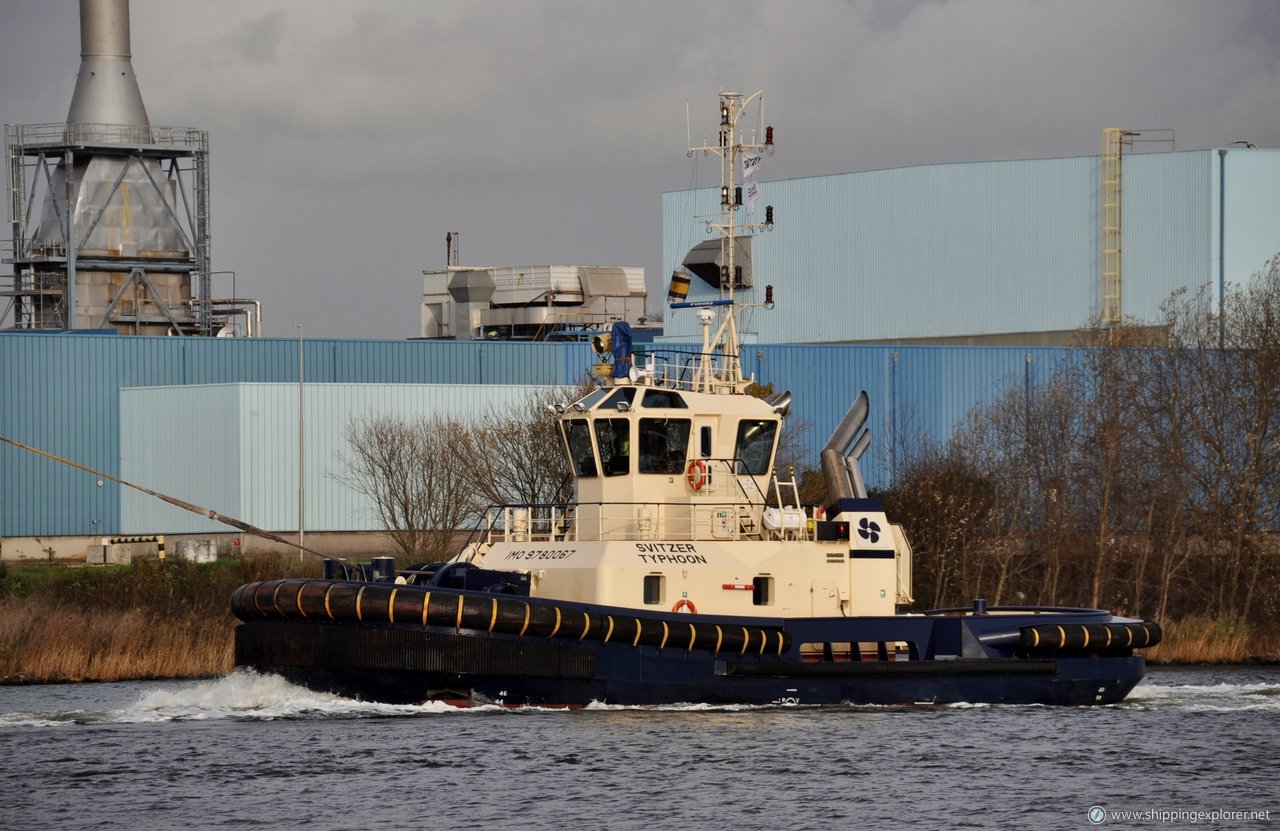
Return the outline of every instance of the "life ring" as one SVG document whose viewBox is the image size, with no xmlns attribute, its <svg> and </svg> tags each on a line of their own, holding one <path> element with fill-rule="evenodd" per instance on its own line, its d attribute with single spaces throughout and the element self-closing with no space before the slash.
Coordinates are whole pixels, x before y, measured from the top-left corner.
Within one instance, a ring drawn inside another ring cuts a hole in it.
<svg viewBox="0 0 1280 831">
<path fill-rule="evenodd" d="M 672 609 L 673 612 L 677 613 L 698 614 L 695 605 L 689 600 L 686 598 L 676 602 Z"/>
<path fill-rule="evenodd" d="M 689 462 L 686 472 L 686 477 L 689 485 L 695 491 L 700 491 L 705 485 L 707 481 L 707 470 L 705 462 L 700 459 L 695 459 Z"/>
</svg>

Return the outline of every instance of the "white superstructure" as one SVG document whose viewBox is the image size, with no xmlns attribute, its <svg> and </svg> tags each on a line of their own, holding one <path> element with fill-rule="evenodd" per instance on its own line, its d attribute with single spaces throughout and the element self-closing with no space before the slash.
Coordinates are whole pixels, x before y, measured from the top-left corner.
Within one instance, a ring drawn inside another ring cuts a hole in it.
<svg viewBox="0 0 1280 831">
<path fill-rule="evenodd" d="M 743 284 L 734 263 L 739 235 L 772 230 L 772 210 L 765 211 L 766 223 L 739 224 L 736 176 L 743 159 L 772 151 L 772 127 L 739 137 L 735 125 L 753 97 L 721 92 L 719 142 L 690 150 L 722 156 L 721 220 L 708 224 L 721 236 L 719 298 L 672 306 L 694 308 L 701 327 L 701 349 L 692 353 L 632 351 L 626 326 L 594 340 L 602 386 L 576 402 L 557 406 L 559 431 L 575 482 L 572 501 L 563 505 L 503 506 L 492 511 L 484 534 L 461 554 L 459 559 L 489 568 L 529 572 L 532 596 L 620 607 L 721 615 L 792 617 L 891 615 L 910 599 L 910 549 L 899 527 L 890 525 L 878 502 L 867 498 L 857 463 L 868 442 L 865 395 L 859 397 L 823 453 L 829 506 L 800 506 L 794 475 L 781 479 L 775 468 L 778 439 L 791 402 L 787 393 L 767 401 L 751 394 L 739 360 L 738 314 L 752 305 L 735 302 L 735 288 Z M 552 274 L 530 292 L 551 290 Z M 510 273 L 492 283 L 511 291 Z"/>
</svg>

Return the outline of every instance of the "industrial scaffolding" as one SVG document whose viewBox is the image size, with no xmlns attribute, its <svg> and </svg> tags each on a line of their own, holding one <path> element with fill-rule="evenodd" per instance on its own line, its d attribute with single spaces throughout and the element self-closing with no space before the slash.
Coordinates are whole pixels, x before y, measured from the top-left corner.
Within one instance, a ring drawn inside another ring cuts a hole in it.
<svg viewBox="0 0 1280 831">
<path fill-rule="evenodd" d="M 13 329 L 115 328 L 128 333 L 214 334 L 223 321 L 216 317 L 211 289 L 208 132 L 191 128 L 107 124 L 63 123 L 6 126 L 9 185 L 8 219 L 13 234 L 3 253 L 13 268 L 11 287 L 0 294 L 10 300 L 0 320 L 11 312 Z M 153 225 L 159 237 L 178 243 L 151 247 L 124 242 L 133 223 Z M 79 180 L 89 162 L 98 162 L 97 173 L 108 172 L 90 199 L 81 189 L 91 184 Z M 77 300 L 77 292 L 89 293 L 86 274 L 101 275 L 93 295 Z M 103 218 L 110 213 L 119 227 L 111 230 Z M 167 291 L 156 284 L 172 283 Z"/>
</svg>

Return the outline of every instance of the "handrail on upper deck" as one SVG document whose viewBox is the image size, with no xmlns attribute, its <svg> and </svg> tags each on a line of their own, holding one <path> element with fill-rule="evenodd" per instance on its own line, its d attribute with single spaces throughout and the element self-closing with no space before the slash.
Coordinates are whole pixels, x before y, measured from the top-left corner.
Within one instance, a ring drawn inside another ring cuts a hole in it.
<svg viewBox="0 0 1280 831">
<path fill-rule="evenodd" d="M 645 374 L 654 386 L 660 386 L 682 391 L 737 391 L 734 380 L 725 380 L 724 376 L 741 375 L 739 356 L 712 352 L 680 350 L 661 351 L 637 351 L 634 355 L 647 357 L 646 365 L 649 371 Z M 705 390 L 695 379 L 700 363 L 708 366 L 710 379 Z M 636 365 L 637 369 L 643 368 L 638 359 Z"/>
</svg>

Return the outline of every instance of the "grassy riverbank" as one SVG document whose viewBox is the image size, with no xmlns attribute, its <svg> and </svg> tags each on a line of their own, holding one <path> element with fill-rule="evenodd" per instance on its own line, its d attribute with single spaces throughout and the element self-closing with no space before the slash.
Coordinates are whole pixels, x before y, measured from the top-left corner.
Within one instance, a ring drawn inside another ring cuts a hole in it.
<svg viewBox="0 0 1280 831">
<path fill-rule="evenodd" d="M 236 585 L 298 573 L 297 559 L 268 556 L 199 565 L 183 562 L 141 561 L 117 567 L 0 566 L 0 681 L 14 682 L 109 681 L 143 678 L 194 677 L 227 673 L 233 668 L 232 631 L 236 622 L 228 609 L 228 600 Z"/>
<path fill-rule="evenodd" d="M 236 622 L 227 607 L 233 589 L 244 583 L 299 574 L 299 562 L 291 556 L 264 556 L 199 565 L 182 562 L 142 561 L 119 567 L 0 566 L 0 682 L 116 681 L 128 679 L 194 677 L 223 674 L 233 669 L 232 631 Z M 1150 663 L 1232 663 L 1280 659 L 1280 637 L 1227 621 L 1198 618 L 1164 623 L 1165 642 L 1146 653 Z M 318 566 L 309 562 L 303 566 L 318 575 Z"/>
<path fill-rule="evenodd" d="M 1162 624 L 1164 639 L 1157 647 L 1143 651 L 1150 663 L 1193 664 L 1280 663 L 1280 634 L 1273 632 L 1261 632 L 1244 623 L 1227 619 L 1196 617 L 1187 619 L 1171 621 Z"/>
</svg>

